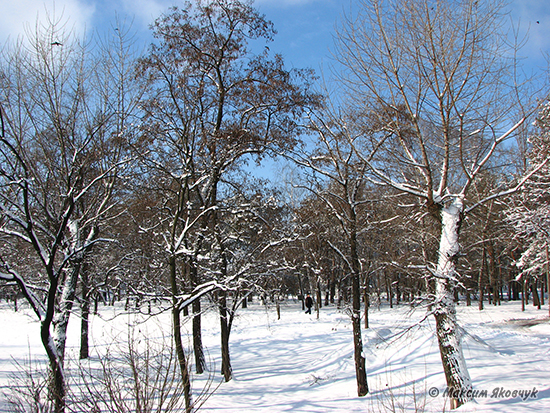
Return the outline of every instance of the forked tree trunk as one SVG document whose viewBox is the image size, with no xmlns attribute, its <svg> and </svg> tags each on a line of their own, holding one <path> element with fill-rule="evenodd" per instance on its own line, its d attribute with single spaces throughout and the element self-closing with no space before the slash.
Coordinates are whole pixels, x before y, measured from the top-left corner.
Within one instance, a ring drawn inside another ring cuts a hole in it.
<svg viewBox="0 0 550 413">
<path fill-rule="evenodd" d="M 471 399 L 471 380 L 467 368 L 462 349 L 460 329 L 457 321 L 454 297 L 454 290 L 456 286 L 456 261 L 460 248 L 458 243 L 462 217 L 463 207 L 462 198 L 456 197 L 451 204 L 441 210 L 441 234 L 438 263 L 436 273 L 436 296 L 433 308 L 433 312 L 436 320 L 436 333 L 442 362 L 450 397 L 451 409 L 457 408 Z"/>
</svg>

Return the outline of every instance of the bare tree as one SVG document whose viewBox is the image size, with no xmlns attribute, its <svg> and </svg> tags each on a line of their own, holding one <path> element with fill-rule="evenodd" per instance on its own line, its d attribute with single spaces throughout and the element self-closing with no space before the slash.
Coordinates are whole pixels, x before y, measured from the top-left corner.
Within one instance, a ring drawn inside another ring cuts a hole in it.
<svg viewBox="0 0 550 413">
<path fill-rule="evenodd" d="M 363 354 L 361 331 L 361 282 L 363 270 L 359 252 L 359 232 L 365 229 L 361 222 L 366 201 L 365 190 L 367 165 L 356 153 L 345 136 L 338 133 L 332 133 L 333 129 L 330 124 L 314 124 L 313 128 L 319 133 L 320 148 L 308 159 L 296 161 L 313 172 L 313 183 L 308 186 L 323 202 L 339 226 L 345 239 L 345 245 L 342 246 L 325 237 L 330 246 L 345 264 L 347 272 L 349 272 L 352 284 L 352 306 L 351 313 L 357 387 L 358 395 L 363 396 L 368 393 L 365 362 Z M 315 183 L 315 175 L 321 176 L 321 183 Z M 322 182 L 328 178 L 328 183 Z"/>
<path fill-rule="evenodd" d="M 467 401 L 471 382 L 462 352 L 460 328 L 457 323 L 454 296 L 458 280 L 456 266 L 460 251 L 459 237 L 463 217 L 479 204 L 518 189 L 505 187 L 506 181 L 484 199 L 474 204 L 469 196 L 472 186 L 487 167 L 493 167 L 496 150 L 515 135 L 533 111 L 533 105 L 526 111 L 517 103 L 520 92 L 515 70 L 514 50 L 507 48 L 502 2 L 470 0 L 452 1 L 435 0 L 375 1 L 360 1 L 360 9 L 356 15 L 347 18 L 337 36 L 337 59 L 341 63 L 349 110 L 341 125 L 349 142 L 368 166 L 372 181 L 413 196 L 423 203 L 426 213 L 440 228 L 439 250 L 436 263 L 431 267 L 433 290 L 431 310 L 436 320 L 436 331 L 447 384 L 453 390 L 451 404 L 454 409 Z M 511 119 L 513 115 L 520 113 L 516 120 Z"/>
<path fill-rule="evenodd" d="M 281 56 L 269 56 L 267 47 L 260 53 L 252 53 L 247 44 L 251 41 L 269 41 L 275 33 L 271 23 L 249 5 L 236 1 L 217 0 L 188 3 L 185 9 L 173 8 L 170 13 L 160 17 L 153 26 L 154 34 L 159 41 L 143 61 L 144 71 L 149 74 L 159 87 L 159 94 L 149 101 L 151 125 L 159 125 L 162 135 L 155 135 L 155 127 L 143 135 L 155 139 L 166 138 L 177 159 L 182 161 L 168 166 L 178 207 L 174 209 L 172 225 L 169 247 L 174 259 L 183 257 L 191 263 L 190 272 L 198 271 L 196 260 L 198 254 L 209 257 L 209 264 L 202 267 L 202 282 L 214 280 L 223 283 L 234 278 L 228 272 L 231 256 L 224 234 L 223 214 L 220 210 L 224 187 L 230 182 L 230 173 L 236 170 L 248 159 L 255 156 L 260 157 L 273 150 L 291 147 L 297 144 L 297 121 L 308 105 L 316 105 L 317 97 L 308 91 L 311 78 L 311 71 L 285 70 Z M 227 305 L 227 289 L 221 288 L 216 290 L 221 329 L 222 371 L 227 382 L 232 377 L 229 353 L 230 318 Z M 156 165 L 167 170 L 160 160 L 167 163 L 170 158 L 157 155 Z M 199 216 L 190 217 L 187 208 L 191 205 L 199 209 Z M 190 283 L 192 288 L 199 284 L 198 274 Z M 164 144 L 159 140 L 159 149 Z"/>
<path fill-rule="evenodd" d="M 63 366 L 67 326 L 75 297 L 77 281 L 86 255 L 93 245 L 103 240 L 98 235 L 99 222 L 110 212 L 114 180 L 120 168 L 126 161 L 119 148 L 123 132 L 112 134 L 114 110 L 105 101 L 97 84 L 95 60 L 84 44 L 62 28 L 60 22 L 52 21 L 48 26 L 40 27 L 28 39 L 6 48 L 1 61 L 2 93 L 0 151 L 0 177 L 2 188 L 0 206 L 1 220 L 0 231 L 8 242 L 11 251 L 2 256 L 1 279 L 16 284 L 41 322 L 40 335 L 48 357 L 52 378 L 50 391 L 56 413 L 64 411 L 66 390 Z M 17 252 L 21 247 L 29 254 L 23 261 Z M 29 261 L 33 263 L 34 271 L 28 272 Z"/>
<path fill-rule="evenodd" d="M 116 28 L 103 39 L 98 46 L 99 57 L 90 80 L 89 88 L 94 90 L 96 98 L 93 104 L 105 119 L 95 138 L 104 145 L 97 160 L 102 169 L 112 165 L 124 165 L 124 168 L 116 168 L 102 180 L 101 187 L 104 190 L 82 198 L 81 204 L 82 214 L 86 219 L 80 218 L 84 230 L 94 225 L 96 232 L 108 233 L 109 239 L 114 239 L 117 235 L 105 230 L 113 227 L 112 222 L 119 221 L 124 212 L 122 195 L 127 188 L 123 184 L 128 177 L 126 173 L 131 160 L 130 144 L 137 129 L 134 124 L 139 112 L 138 103 L 144 91 L 144 83 L 135 80 L 135 66 L 138 52 L 135 46 L 135 40 L 131 34 L 131 26 L 122 21 L 116 21 Z M 96 293 L 89 276 L 100 271 L 110 273 L 104 268 L 94 271 L 91 267 L 92 256 L 106 253 L 88 249 L 80 264 L 82 267 L 80 283 L 81 327 L 81 341 L 80 358 L 88 358 L 89 344 L 88 322 L 91 296 Z"/>
</svg>

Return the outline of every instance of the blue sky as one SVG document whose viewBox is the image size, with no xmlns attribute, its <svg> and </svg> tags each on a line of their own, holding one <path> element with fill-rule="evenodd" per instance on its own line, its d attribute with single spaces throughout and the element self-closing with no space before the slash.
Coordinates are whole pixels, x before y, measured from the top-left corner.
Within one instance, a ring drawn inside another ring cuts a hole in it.
<svg viewBox="0 0 550 413">
<path fill-rule="evenodd" d="M 0 42 L 4 43 L 8 37 L 13 39 L 24 33 L 26 29 L 34 27 L 37 20 L 45 20 L 48 13 L 57 17 L 62 16 L 63 21 L 67 21 L 69 26 L 78 32 L 101 30 L 113 22 L 115 15 L 133 21 L 133 28 L 144 36 L 144 42 L 150 34 L 148 26 L 151 22 L 173 4 L 183 4 L 183 1 L 165 0 L 6 0 L 0 0 Z M 254 5 L 269 19 L 273 21 L 278 32 L 275 42 L 270 47 L 285 55 L 289 65 L 296 67 L 311 67 L 318 66 L 318 62 L 328 55 L 327 49 L 332 42 L 332 34 L 335 21 L 342 8 L 342 3 L 336 0 L 257 0 Z"/>
<path fill-rule="evenodd" d="M 115 12 L 119 17 L 133 20 L 133 28 L 143 36 L 145 45 L 150 34 L 147 27 L 157 17 L 178 1 L 169 0 L 0 0 L 0 42 L 4 43 L 8 37 L 12 39 L 25 32 L 25 28 L 34 27 L 37 20 L 45 20 L 48 9 L 51 15 L 61 16 L 78 32 L 101 30 L 113 23 Z M 310 67 L 319 70 L 322 65 L 327 66 L 331 59 L 329 50 L 332 46 L 335 23 L 344 10 L 354 6 L 357 0 L 256 0 L 255 5 L 269 20 L 273 21 L 278 32 L 275 42 L 269 46 L 271 50 L 283 54 L 288 65 L 295 68 Z M 511 16 L 516 22 L 520 22 L 523 30 L 529 29 L 529 40 L 522 52 L 534 63 L 542 66 L 541 51 L 550 51 L 550 0 L 515 0 L 511 2 L 512 11 Z"/>
</svg>

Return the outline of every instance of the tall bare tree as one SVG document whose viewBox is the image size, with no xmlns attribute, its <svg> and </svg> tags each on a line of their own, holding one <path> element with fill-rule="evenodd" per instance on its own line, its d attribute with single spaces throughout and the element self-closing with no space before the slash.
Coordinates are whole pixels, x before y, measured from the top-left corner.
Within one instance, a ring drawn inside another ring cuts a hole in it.
<svg viewBox="0 0 550 413">
<path fill-rule="evenodd" d="M 344 22 L 337 35 L 337 58 L 341 65 L 349 111 L 342 123 L 350 143 L 369 167 L 372 181 L 413 196 L 424 205 L 426 213 L 439 227 L 440 237 L 437 261 L 430 266 L 433 289 L 431 311 L 436 321 L 436 332 L 448 387 L 453 390 L 451 404 L 454 409 L 469 400 L 468 391 L 472 387 L 462 350 L 460 329 L 457 323 L 454 296 L 458 280 L 456 266 L 460 251 L 460 228 L 465 215 L 480 203 L 511 192 L 519 187 L 507 188 L 504 181 L 484 200 L 472 204 L 469 194 L 473 184 L 487 167 L 495 167 L 495 154 L 498 148 L 513 138 L 534 109 L 527 100 L 522 108 L 518 99 L 521 95 L 515 73 L 514 51 L 508 48 L 502 1 L 390 0 L 385 2 L 365 0 L 360 2 L 360 10 Z"/>
<path fill-rule="evenodd" d="M 101 94 L 104 90 L 99 85 L 94 58 L 83 42 L 64 30 L 59 21 L 53 21 L 25 39 L 6 48 L 1 57 L 1 93 L 0 180 L 2 188 L 0 206 L 0 231 L 12 251 L 2 256 L 1 279 L 16 284 L 31 306 L 40 321 L 40 336 L 48 357 L 52 376 L 50 391 L 56 413 L 65 410 L 66 385 L 63 366 L 67 326 L 75 297 L 77 281 L 86 255 L 95 243 L 99 242 L 98 226 L 110 210 L 115 177 L 126 160 L 120 150 L 124 132 L 114 133 L 116 112 Z M 21 247 L 29 253 L 24 260 L 16 251 Z M 33 263 L 34 271 L 28 271 L 29 262 Z"/>
<path fill-rule="evenodd" d="M 154 80 L 158 94 L 148 101 L 151 116 L 144 135 L 159 142 L 157 148 L 171 148 L 174 157 L 157 156 L 156 163 L 169 172 L 169 179 L 173 181 L 174 196 L 179 200 L 173 214 L 170 248 L 173 258 L 184 258 L 191 264 L 190 273 L 196 275 L 191 284 L 214 280 L 222 283 L 231 278 L 228 271 L 231 258 L 224 235 L 223 214 L 220 210 L 224 187 L 230 182 L 230 174 L 252 157 L 260 158 L 275 149 L 284 150 L 297 144 L 297 121 L 309 105 L 317 105 L 317 97 L 309 91 L 311 71 L 286 70 L 281 55 L 270 56 L 267 47 L 255 54 L 249 49 L 248 42 L 269 42 L 275 33 L 273 25 L 248 4 L 237 1 L 213 0 L 186 4 L 185 9 L 174 8 L 154 22 L 153 29 L 158 42 L 143 61 L 143 69 Z M 222 372 L 227 382 L 232 377 L 229 353 L 229 321 L 226 289 L 220 288 L 216 292 L 220 318 L 222 358 Z M 208 266 L 202 266 L 202 279 L 198 280 L 197 255 L 209 256 Z M 189 220 L 188 208 L 192 205 L 198 209 L 200 216 Z M 167 147 L 163 147 L 162 138 L 167 138 Z M 156 124 L 162 134 L 156 134 Z M 167 163 L 161 166 L 160 158 Z"/>
<path fill-rule="evenodd" d="M 368 388 L 361 330 L 361 282 L 364 271 L 360 255 L 359 233 L 366 230 L 365 213 L 365 206 L 368 201 L 365 197 L 367 164 L 356 152 L 344 134 L 336 131 L 331 123 L 320 121 L 313 122 L 312 126 L 319 136 L 319 148 L 307 159 L 294 159 L 312 173 L 308 187 L 325 205 L 329 214 L 339 226 L 345 242 L 339 243 L 325 236 L 325 240 L 344 263 L 351 279 L 352 301 L 351 315 L 353 330 L 353 337 L 357 390 L 359 397 L 368 394 Z M 320 176 L 320 182 L 315 178 Z"/>
</svg>

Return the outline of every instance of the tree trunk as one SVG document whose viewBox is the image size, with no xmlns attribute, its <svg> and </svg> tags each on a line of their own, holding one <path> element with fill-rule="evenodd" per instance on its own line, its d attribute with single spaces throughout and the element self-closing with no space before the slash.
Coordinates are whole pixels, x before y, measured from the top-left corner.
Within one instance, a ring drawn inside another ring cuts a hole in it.
<svg viewBox="0 0 550 413">
<path fill-rule="evenodd" d="M 316 291 L 317 303 L 318 309 L 322 308 L 322 301 L 321 286 L 320 277 L 318 277 L 317 280 L 316 287 Z"/>
<path fill-rule="evenodd" d="M 361 331 L 361 305 L 360 274 L 361 268 L 357 248 L 356 230 L 351 230 L 350 247 L 352 270 L 352 322 L 354 349 L 354 355 L 358 397 L 365 396 L 369 392 L 366 373 L 365 359 L 363 356 L 363 347 Z"/>
<path fill-rule="evenodd" d="M 302 283 L 301 274 L 299 273 L 297 273 L 298 281 L 299 282 L 300 298 L 302 307 L 302 311 L 306 310 L 305 309 L 305 296 L 303 287 Z"/>
<path fill-rule="evenodd" d="M 48 356 L 49 360 L 51 379 L 49 391 L 50 392 L 50 396 L 54 401 L 54 413 L 61 413 L 65 412 L 66 402 L 65 398 L 66 394 L 65 381 L 63 363 L 56 353 L 57 353 L 53 340 L 49 332 L 45 332 L 46 328 L 43 328 L 42 335 L 42 343 L 47 349 Z"/>
<path fill-rule="evenodd" d="M 486 250 L 484 246 L 482 254 L 482 260 L 479 271 L 478 281 L 479 301 L 479 305 L 478 307 L 480 311 L 483 310 L 484 306 L 483 302 L 484 296 L 483 275 L 483 271 L 485 267 L 486 257 Z"/>
<path fill-rule="evenodd" d="M 196 299 L 192 304 L 193 316 L 192 326 L 193 342 L 193 346 L 195 361 L 195 370 L 197 374 L 202 374 L 206 369 L 206 362 L 202 342 L 202 312 L 200 299 Z M 197 271 L 196 258 L 191 261 L 188 261 L 186 266 L 192 286 L 194 287 L 198 285 L 199 281 Z"/>
<path fill-rule="evenodd" d="M 195 360 L 195 369 L 197 374 L 201 374 L 205 371 L 206 367 L 206 362 L 202 342 L 201 312 L 201 304 L 200 299 L 196 299 L 198 300 L 193 301 L 192 307 L 193 311 L 193 320 L 192 324 L 193 336 L 193 345 Z"/>
<path fill-rule="evenodd" d="M 369 329 L 369 314 L 370 300 L 369 293 L 370 293 L 369 289 L 369 285 L 368 276 L 365 278 L 364 295 L 364 314 L 365 318 L 364 325 L 365 329 Z"/>
<path fill-rule="evenodd" d="M 363 347 L 361 331 L 360 300 L 360 289 L 359 276 L 358 274 L 354 274 L 352 282 L 353 292 L 352 322 L 354 349 L 354 355 L 356 374 L 357 388 L 358 396 L 361 397 L 366 395 L 369 392 L 366 374 L 365 358 L 363 356 Z"/>
<path fill-rule="evenodd" d="M 220 318 L 221 336 L 221 349 L 222 361 L 221 372 L 224 377 L 225 381 L 228 382 L 232 379 L 232 370 L 230 358 L 229 345 L 229 337 L 230 333 L 228 316 L 227 307 L 227 293 L 224 291 L 220 291 L 218 301 Z"/>
<path fill-rule="evenodd" d="M 521 281 L 522 285 L 522 311 L 525 311 L 527 303 L 527 292 L 525 276 L 523 276 Z"/>
<path fill-rule="evenodd" d="M 536 308 L 541 309 L 541 305 L 538 293 L 538 280 L 534 278 L 531 284 L 531 289 L 533 297 L 533 306 L 538 307 Z"/>
<path fill-rule="evenodd" d="M 462 217 L 463 204 L 461 198 L 457 197 L 451 204 L 441 210 L 441 234 L 438 263 L 436 271 L 436 294 L 433 311 L 436 321 L 436 335 L 438 339 L 439 348 L 447 385 L 453 396 L 450 400 L 452 409 L 457 408 L 472 398 L 468 394 L 472 387 L 462 350 L 460 329 L 457 322 L 454 298 L 454 291 L 456 284 L 456 260 L 460 249 L 459 242 L 459 236 Z"/>
<path fill-rule="evenodd" d="M 242 300 L 242 306 L 241 304 L 242 309 L 247 309 L 248 307 L 248 299 L 246 298 L 244 300 Z M 244 292 L 245 297 L 249 297 L 248 296 L 248 291 L 246 290 L 244 290 L 243 294 Z"/>
<path fill-rule="evenodd" d="M 316 318 L 319 319 L 320 314 L 320 310 L 322 306 L 322 301 L 320 285 L 320 277 L 317 278 L 316 287 L 316 298 L 315 302 Z"/>
<path fill-rule="evenodd" d="M 57 353 L 61 363 L 63 363 L 67 337 L 67 330 L 70 316 L 76 294 L 76 286 L 79 276 L 81 263 L 77 262 L 69 272 L 63 284 L 61 295 L 59 299 L 58 308 L 53 319 L 53 338 L 57 349 Z"/>
<path fill-rule="evenodd" d="M 187 360 L 183 348 L 181 336 L 181 329 L 180 310 L 176 306 L 176 300 L 174 300 L 174 305 L 172 309 L 173 329 L 175 347 L 181 374 L 184 391 L 184 396 L 186 407 L 186 413 L 191 412 L 191 408 L 192 404 L 191 399 L 191 386 Z"/>
<path fill-rule="evenodd" d="M 495 266 L 494 249 L 492 243 L 488 243 L 488 249 L 487 247 L 488 257 L 487 263 L 488 285 L 489 286 L 488 293 L 488 304 L 491 305 L 491 304 L 496 305 L 496 299 L 497 301 L 496 295 L 499 293 L 496 291 L 495 272 Z"/>
<path fill-rule="evenodd" d="M 334 305 L 335 304 L 336 288 L 336 282 L 334 273 L 333 271 L 332 280 L 331 278 L 330 297 L 330 303 Z"/>
<path fill-rule="evenodd" d="M 548 298 L 549 308 L 549 317 L 550 315 L 550 266 L 549 251 L 549 247 L 547 242 L 546 247 L 546 285 L 549 296 Z"/>
<path fill-rule="evenodd" d="M 66 404 L 65 397 L 66 393 L 64 372 L 63 368 L 63 364 L 58 354 L 58 350 L 50 330 L 55 312 L 55 299 L 58 286 L 58 277 L 54 275 L 50 275 L 50 284 L 48 292 L 46 313 L 41 325 L 41 340 L 48 356 L 51 379 L 49 386 L 49 396 L 54 402 L 54 413 L 64 413 Z"/>
<path fill-rule="evenodd" d="M 169 260 L 170 272 L 170 278 L 172 298 L 172 314 L 173 332 L 175 349 L 178 360 L 184 391 L 184 397 L 186 405 L 186 412 L 191 412 L 191 408 L 192 404 L 191 400 L 192 396 L 191 391 L 191 386 L 187 360 L 184 351 L 181 336 L 181 327 L 180 310 L 177 305 L 178 298 L 178 289 L 176 275 L 176 258 L 172 255 Z"/>
<path fill-rule="evenodd" d="M 390 308 L 393 308 L 393 297 L 392 290 L 391 281 L 389 278 L 386 270 L 384 270 L 385 281 L 387 293 L 387 297 L 389 304 Z"/>
<path fill-rule="evenodd" d="M 79 357 L 81 360 L 89 358 L 89 326 L 90 304 L 89 274 L 85 264 L 84 263 L 81 273 L 81 317 L 80 340 L 80 353 Z"/>
</svg>

